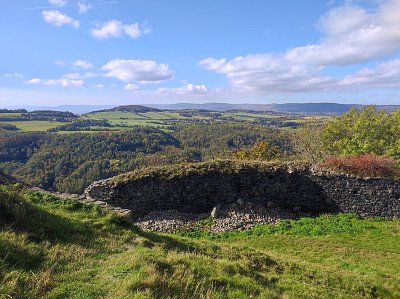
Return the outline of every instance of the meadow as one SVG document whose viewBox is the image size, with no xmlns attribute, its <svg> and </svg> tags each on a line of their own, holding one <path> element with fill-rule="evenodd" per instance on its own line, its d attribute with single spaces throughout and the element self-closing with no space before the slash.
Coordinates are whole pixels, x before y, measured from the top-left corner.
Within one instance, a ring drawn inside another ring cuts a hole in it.
<svg viewBox="0 0 400 299">
<path fill-rule="evenodd" d="M 49 129 L 51 129 L 63 124 L 64 123 L 59 122 L 45 121 L 14 121 L 12 122 L 6 122 L 4 123 L 9 123 L 14 125 L 19 129 L 22 131 L 27 132 L 46 131 Z"/>
<path fill-rule="evenodd" d="M 247 231 L 218 234 L 211 234 L 201 230 L 171 234 L 161 234 L 140 231 L 121 217 L 109 213 L 98 207 L 15 186 L 10 187 L 1 186 L 0 191 L 0 297 L 5 298 L 237 298 L 399 298 L 400 291 L 400 220 L 362 219 L 354 215 L 323 215 L 319 217 L 282 222 L 276 226 L 263 225 Z"/>
</svg>

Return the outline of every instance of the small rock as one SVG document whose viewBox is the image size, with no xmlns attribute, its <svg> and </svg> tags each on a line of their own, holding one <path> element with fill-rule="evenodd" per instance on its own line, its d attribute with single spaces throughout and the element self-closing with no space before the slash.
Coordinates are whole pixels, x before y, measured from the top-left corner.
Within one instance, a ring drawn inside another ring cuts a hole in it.
<svg viewBox="0 0 400 299">
<path fill-rule="evenodd" d="M 216 207 L 214 207 L 211 212 L 211 217 L 213 218 L 217 218 L 218 212 L 218 208 Z"/>
<path fill-rule="evenodd" d="M 240 198 L 236 201 L 240 206 L 243 206 L 244 204 L 243 200 Z"/>
</svg>

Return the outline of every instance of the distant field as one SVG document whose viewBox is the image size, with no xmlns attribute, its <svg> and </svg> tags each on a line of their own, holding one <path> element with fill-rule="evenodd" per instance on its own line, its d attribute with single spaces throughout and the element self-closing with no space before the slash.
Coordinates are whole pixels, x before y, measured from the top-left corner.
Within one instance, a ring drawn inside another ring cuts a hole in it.
<svg viewBox="0 0 400 299">
<path fill-rule="evenodd" d="M 185 123 L 212 122 L 236 122 L 259 123 L 263 120 L 267 124 L 284 128 L 286 123 L 303 123 L 309 121 L 313 121 L 322 123 L 328 118 L 324 116 L 295 117 L 283 114 L 255 113 L 242 111 L 228 112 L 217 112 L 220 114 L 217 116 L 211 112 L 195 112 L 185 111 L 187 116 L 181 115 L 179 111 L 165 111 L 140 113 L 120 111 L 107 111 L 105 112 L 98 112 L 82 115 L 80 119 L 108 120 L 110 124 L 114 126 L 111 130 L 128 130 L 138 126 L 148 126 L 168 131 L 171 124 Z M 46 121 L 9 121 L 5 123 L 13 124 L 23 131 L 45 131 L 66 123 Z M 67 131 L 62 134 L 70 134 L 75 132 L 86 133 L 91 133 L 111 129 L 103 127 L 90 127 L 95 131 Z M 0 117 L 12 117 L 19 116 L 21 113 L 1 113 Z M 273 120 L 273 124 L 268 122 Z"/>
<path fill-rule="evenodd" d="M 94 119 L 107 119 L 111 124 L 116 125 L 128 126 L 147 125 L 155 127 L 162 127 L 169 124 L 165 121 L 174 120 L 178 122 L 203 121 L 233 121 L 254 123 L 260 120 L 267 120 L 285 122 L 295 122 L 300 123 L 305 121 L 307 119 L 300 117 L 298 118 L 294 117 L 290 117 L 286 115 L 262 113 L 254 113 L 241 111 L 233 112 L 218 112 L 222 115 L 216 117 L 209 115 L 206 113 L 185 111 L 185 113 L 192 114 L 188 116 L 181 115 L 179 112 L 170 111 L 152 112 L 140 113 L 116 111 L 111 111 L 107 112 L 100 112 L 88 114 L 82 117 Z"/>
<path fill-rule="evenodd" d="M 165 113 L 153 112 L 147 112 L 138 114 L 148 119 L 162 120 L 166 119 L 171 118 L 170 116 Z"/>
<path fill-rule="evenodd" d="M 281 115 L 271 114 L 259 114 L 255 113 L 243 112 L 237 111 L 239 112 L 227 112 L 223 113 L 223 117 L 238 117 L 254 119 L 255 118 L 264 118 L 273 119 L 277 119 L 281 117 Z"/>
<path fill-rule="evenodd" d="M 21 113 L 0 113 L 0 118 L 3 117 L 17 117 L 21 115 Z"/>
<path fill-rule="evenodd" d="M 12 124 L 18 127 L 20 130 L 29 132 L 30 131 L 45 131 L 49 129 L 54 128 L 64 123 L 59 122 L 41 121 L 40 121 L 19 121 L 15 122 L 4 122 L 7 123 Z"/>
<path fill-rule="evenodd" d="M 126 112 L 118 111 L 114 111 L 116 112 L 100 112 L 88 114 L 83 117 L 85 117 L 95 119 L 119 119 L 123 118 L 134 119 L 145 119 L 145 117 L 144 117 L 138 113 Z"/>
<path fill-rule="evenodd" d="M 54 134 L 58 134 L 63 135 L 79 133 L 82 134 L 92 134 L 104 132 L 118 132 L 118 130 L 114 131 L 107 131 L 95 130 L 89 131 L 91 130 L 84 130 L 82 131 L 60 131 L 52 133 Z"/>
<path fill-rule="evenodd" d="M 184 118 L 177 113 L 159 112 L 154 112 L 138 113 L 128 112 L 117 111 L 113 112 L 103 112 L 93 113 L 82 116 L 83 118 L 98 119 L 105 119 L 109 121 L 112 125 L 121 126 L 116 128 L 118 130 L 122 130 L 137 126 L 149 126 L 158 128 L 162 129 L 166 129 L 167 123 L 165 123 L 165 120 L 173 118 L 176 119 L 180 118 Z"/>
</svg>

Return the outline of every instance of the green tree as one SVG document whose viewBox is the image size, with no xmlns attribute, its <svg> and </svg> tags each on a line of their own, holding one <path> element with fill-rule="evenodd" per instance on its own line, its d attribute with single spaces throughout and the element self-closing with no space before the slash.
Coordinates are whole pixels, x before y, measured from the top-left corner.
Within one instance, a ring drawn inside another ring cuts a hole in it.
<svg viewBox="0 0 400 299">
<path fill-rule="evenodd" d="M 391 114 L 391 129 L 393 137 L 393 141 L 388 150 L 387 154 L 398 160 L 400 160 L 400 109 L 397 109 L 396 111 Z"/>
<path fill-rule="evenodd" d="M 373 153 L 377 155 L 395 154 L 392 149 L 398 140 L 398 133 L 393 131 L 394 120 L 397 116 L 398 111 L 393 116 L 382 110 L 378 110 L 375 106 L 370 106 L 360 109 L 353 108 L 346 113 L 327 122 L 322 132 L 322 142 L 325 149 L 329 152 L 336 155 L 357 155 L 369 153 Z"/>
<path fill-rule="evenodd" d="M 316 163 L 321 162 L 326 155 L 322 141 L 321 137 L 322 131 L 322 127 L 320 124 L 312 123 L 308 123 L 293 131 L 292 139 L 293 147 L 298 155 L 303 159 Z"/>
</svg>

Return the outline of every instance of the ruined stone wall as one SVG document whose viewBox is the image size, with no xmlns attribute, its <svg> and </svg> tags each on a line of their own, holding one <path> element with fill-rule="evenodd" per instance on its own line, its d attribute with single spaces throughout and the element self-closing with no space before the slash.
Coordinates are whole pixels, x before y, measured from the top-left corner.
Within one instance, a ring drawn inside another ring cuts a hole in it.
<svg viewBox="0 0 400 299">
<path fill-rule="evenodd" d="M 180 165 L 162 169 L 148 170 L 144 173 L 133 173 L 93 183 L 85 192 L 86 197 L 105 202 L 110 205 L 132 210 L 133 218 L 141 217 L 152 211 L 173 209 L 184 212 L 199 213 L 206 213 L 211 211 L 214 206 L 236 202 L 239 198 L 245 201 L 290 209 L 296 208 L 306 212 L 316 214 L 326 212 L 353 212 L 366 217 L 377 216 L 393 218 L 400 218 L 400 182 L 381 179 L 364 179 L 342 175 L 311 171 L 310 167 L 293 167 L 289 165 L 277 166 L 260 163 L 246 163 L 227 161 L 219 161 L 185 166 Z"/>
</svg>

